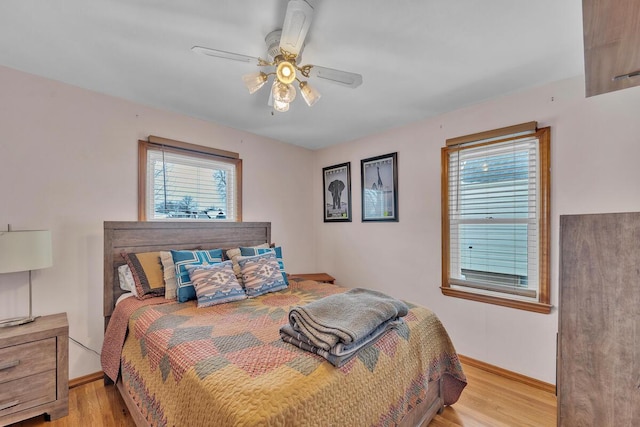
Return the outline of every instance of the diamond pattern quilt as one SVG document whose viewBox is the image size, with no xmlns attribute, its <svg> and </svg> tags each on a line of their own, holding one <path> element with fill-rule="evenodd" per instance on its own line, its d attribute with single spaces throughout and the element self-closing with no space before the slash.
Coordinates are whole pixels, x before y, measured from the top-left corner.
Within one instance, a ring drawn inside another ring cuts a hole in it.
<svg viewBox="0 0 640 427">
<path fill-rule="evenodd" d="M 197 309 L 195 302 L 148 304 L 134 311 L 129 320 L 129 332 L 120 357 L 123 384 L 150 424 L 156 426 L 279 426 L 298 425 L 321 426 L 396 425 L 403 416 L 424 399 L 428 382 L 442 377 L 444 381 L 445 404 L 456 402 L 466 383 L 458 358 L 447 334 L 437 317 L 426 308 L 409 304 L 410 309 L 401 328 L 386 333 L 373 345 L 364 349 L 341 368 L 336 368 L 319 356 L 302 350 L 281 340 L 278 329 L 287 322 L 289 308 L 348 289 L 328 284 L 292 281 L 287 289 L 253 298 Z"/>
</svg>

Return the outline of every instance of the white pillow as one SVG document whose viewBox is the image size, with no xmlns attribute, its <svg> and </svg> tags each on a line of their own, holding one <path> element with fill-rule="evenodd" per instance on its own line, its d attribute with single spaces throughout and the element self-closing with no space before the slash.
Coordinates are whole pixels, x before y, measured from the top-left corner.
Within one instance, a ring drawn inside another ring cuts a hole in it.
<svg viewBox="0 0 640 427">
<path fill-rule="evenodd" d="M 125 299 L 130 297 L 134 297 L 134 294 L 130 292 L 125 292 L 127 293 L 122 294 L 117 300 L 115 305 L 117 306 L 121 301 Z"/>
<path fill-rule="evenodd" d="M 125 264 L 118 267 L 118 273 L 120 288 L 125 291 L 133 293 L 134 296 L 137 296 L 137 293 L 134 279 L 130 269 L 129 265 Z"/>
</svg>

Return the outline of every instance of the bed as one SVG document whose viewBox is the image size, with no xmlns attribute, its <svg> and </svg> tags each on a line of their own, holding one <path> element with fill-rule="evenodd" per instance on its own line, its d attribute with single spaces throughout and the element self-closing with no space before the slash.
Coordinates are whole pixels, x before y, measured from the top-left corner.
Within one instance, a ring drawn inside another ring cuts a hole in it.
<svg viewBox="0 0 640 427">
<path fill-rule="evenodd" d="M 249 247 L 272 242 L 269 222 L 221 223 L 191 222 L 104 222 L 104 296 L 105 342 L 103 346 L 103 365 L 106 383 L 113 379 L 137 426 L 156 425 L 337 425 L 426 426 L 444 406 L 455 402 L 467 383 L 456 353 L 442 324 L 429 309 L 411 304 L 403 327 L 389 332 L 338 369 L 317 355 L 299 349 L 281 340 L 277 329 L 286 322 L 289 307 L 347 290 L 343 287 L 310 281 L 291 281 L 286 289 L 252 298 L 198 309 L 194 301 L 179 303 L 156 297 L 143 300 L 128 297 L 116 307 L 116 301 L 123 292 L 119 285 L 117 268 L 124 263 L 121 252 L 134 253 L 167 250 Z"/>
</svg>

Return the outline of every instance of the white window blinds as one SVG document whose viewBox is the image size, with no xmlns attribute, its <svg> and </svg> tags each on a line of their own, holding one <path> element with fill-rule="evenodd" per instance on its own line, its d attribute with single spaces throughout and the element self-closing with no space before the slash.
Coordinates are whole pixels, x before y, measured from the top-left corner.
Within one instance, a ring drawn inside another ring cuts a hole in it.
<svg viewBox="0 0 640 427">
<path fill-rule="evenodd" d="M 449 151 L 448 170 L 449 270 L 450 274 L 449 283 L 452 287 L 464 287 L 470 290 L 506 293 L 526 298 L 537 298 L 539 279 L 539 145 L 537 136 L 525 136 L 499 142 L 486 142 L 458 146 Z"/>
<path fill-rule="evenodd" d="M 239 159 L 229 159 L 215 155 L 168 149 L 163 146 L 149 145 L 146 150 L 146 218 L 150 220 L 167 219 L 209 219 L 231 221 L 238 221 L 240 217 L 239 209 L 240 195 Z"/>
</svg>

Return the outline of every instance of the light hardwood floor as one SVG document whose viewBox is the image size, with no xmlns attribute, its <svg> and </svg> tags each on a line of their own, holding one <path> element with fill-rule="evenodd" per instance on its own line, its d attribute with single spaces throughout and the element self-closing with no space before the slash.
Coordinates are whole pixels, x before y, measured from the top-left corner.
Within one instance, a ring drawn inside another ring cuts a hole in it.
<svg viewBox="0 0 640 427">
<path fill-rule="evenodd" d="M 469 383 L 457 403 L 450 407 L 446 407 L 443 413 L 433 420 L 429 427 L 474 427 L 478 426 L 489 427 L 547 427 L 556 426 L 556 398 L 554 394 L 490 373 L 472 366 L 462 364 Z M 69 416 L 50 422 L 45 422 L 43 416 L 12 425 L 16 427 L 109 426 L 135 427 L 123 402 L 114 386 L 105 387 L 101 381 L 95 381 L 84 385 L 72 388 L 69 395 Z"/>
</svg>

